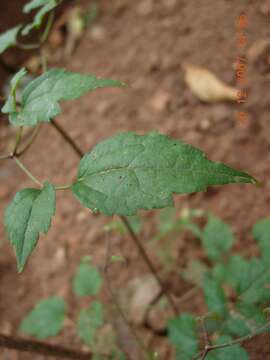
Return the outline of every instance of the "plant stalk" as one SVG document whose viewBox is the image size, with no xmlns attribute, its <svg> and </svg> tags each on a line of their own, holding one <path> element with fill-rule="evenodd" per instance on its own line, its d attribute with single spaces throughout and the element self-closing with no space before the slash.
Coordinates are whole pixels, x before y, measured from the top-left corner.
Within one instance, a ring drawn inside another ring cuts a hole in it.
<svg viewBox="0 0 270 360">
<path fill-rule="evenodd" d="M 17 164 L 26 175 L 35 183 L 40 187 L 42 188 L 43 186 L 41 182 L 28 170 L 16 156 L 13 157 L 13 158 Z"/>
</svg>

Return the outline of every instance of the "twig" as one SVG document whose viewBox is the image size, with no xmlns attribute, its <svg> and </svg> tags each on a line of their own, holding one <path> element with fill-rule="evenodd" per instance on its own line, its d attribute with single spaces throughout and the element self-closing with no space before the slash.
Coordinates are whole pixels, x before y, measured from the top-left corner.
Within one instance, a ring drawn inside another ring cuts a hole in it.
<svg viewBox="0 0 270 360">
<path fill-rule="evenodd" d="M 167 298 L 176 316 L 179 313 L 176 305 L 171 295 L 164 284 L 159 275 L 152 262 L 148 256 L 140 240 L 135 233 L 132 228 L 126 217 L 122 216 L 120 216 L 120 218 L 123 223 L 128 231 L 129 234 L 133 241 L 136 245 L 138 249 L 140 254 L 142 257 L 158 283 L 160 287 L 162 292 Z"/>
<path fill-rule="evenodd" d="M 29 139 L 21 150 L 17 150 L 15 154 L 18 157 L 22 156 L 32 145 L 36 139 L 39 132 L 41 128 L 41 124 L 37 125 L 39 126 L 36 126 L 31 135 Z"/>
<path fill-rule="evenodd" d="M 167 297 L 168 301 L 172 308 L 175 314 L 178 315 L 178 310 L 176 305 L 166 287 L 160 277 L 151 260 L 147 254 L 140 240 L 134 232 L 128 220 L 125 216 L 120 216 L 120 219 L 127 230 L 131 238 L 138 249 L 139 252 L 142 257 L 147 265 L 149 269 L 156 279 L 160 287 L 163 294 Z M 83 150 L 82 150 L 63 128 L 54 120 L 52 120 L 51 124 L 61 135 L 66 141 L 73 149 L 76 154 L 81 158 L 84 154 Z"/>
<path fill-rule="evenodd" d="M 93 355 L 91 352 L 85 352 L 66 348 L 66 347 L 54 345 L 44 342 L 37 341 L 35 340 L 31 340 L 0 334 L 0 347 L 18 351 L 50 356 L 54 356 L 60 358 L 72 359 L 81 360 L 88 360 L 92 359 Z M 107 355 L 102 355 L 108 358 L 110 357 Z"/>
<path fill-rule="evenodd" d="M 270 327 L 270 323 L 269 321 L 266 323 L 258 328 L 253 332 L 248 335 L 235 339 L 226 343 L 214 345 L 206 345 L 203 351 L 196 355 L 194 359 L 195 360 L 199 359 L 203 360 L 206 359 L 207 354 L 211 351 L 220 349 L 243 343 L 254 338 L 259 335 Z"/>
</svg>

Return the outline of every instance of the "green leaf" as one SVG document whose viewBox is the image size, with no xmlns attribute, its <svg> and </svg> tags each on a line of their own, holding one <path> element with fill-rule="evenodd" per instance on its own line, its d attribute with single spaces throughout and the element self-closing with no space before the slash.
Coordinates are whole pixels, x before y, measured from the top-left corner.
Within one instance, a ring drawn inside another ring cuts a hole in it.
<svg viewBox="0 0 270 360">
<path fill-rule="evenodd" d="M 134 215 L 139 208 L 148 209 L 161 208 L 173 205 L 172 193 L 188 193 L 206 190 L 206 186 L 231 183 L 255 183 L 254 179 L 246 173 L 235 170 L 223 164 L 209 161 L 201 151 L 191 146 L 157 133 L 150 133 L 146 135 L 139 135 L 129 132 L 116 135 L 100 143 L 88 154 L 84 156 L 80 163 L 77 182 L 72 187 L 74 193 L 84 206 L 97 210 L 107 215 L 117 214 L 122 215 Z"/>
<path fill-rule="evenodd" d="M 183 314 L 176 318 L 168 321 L 168 332 L 169 340 L 174 346 L 176 350 L 176 360 L 192 360 L 194 356 L 198 350 L 198 338 L 196 328 L 196 321 L 195 317 L 189 314 Z"/>
<path fill-rule="evenodd" d="M 0 54 L 2 53 L 9 48 L 16 45 L 16 39 L 21 27 L 21 25 L 19 25 L 1 34 L 0 35 Z"/>
<path fill-rule="evenodd" d="M 81 310 L 79 314 L 77 325 L 77 329 L 78 335 L 87 345 L 92 346 L 93 346 L 95 339 L 96 333 L 99 327 L 101 327 L 103 323 L 103 307 L 101 303 L 99 302 L 93 302 L 90 307 L 86 310 Z"/>
<path fill-rule="evenodd" d="M 270 220 L 268 217 L 257 222 L 254 226 L 252 231 L 253 235 L 257 242 L 259 246 L 263 259 L 270 263 Z"/>
<path fill-rule="evenodd" d="M 244 272 L 247 271 L 248 263 L 249 262 L 242 257 L 238 255 L 232 255 L 228 260 L 227 264 L 223 264 L 223 281 L 229 284 L 235 289 L 237 293 L 241 293 L 242 290 L 243 292 L 243 281 L 245 278 Z"/>
<path fill-rule="evenodd" d="M 16 91 L 22 79 L 26 74 L 27 73 L 25 69 L 23 68 L 22 68 L 15 74 L 11 80 L 11 85 L 10 92 L 6 101 L 2 109 L 2 112 L 5 113 L 9 113 L 16 112 Z"/>
<path fill-rule="evenodd" d="M 247 304 L 242 302 L 238 302 L 235 306 L 236 310 L 246 318 L 249 322 L 254 324 L 254 330 L 258 325 L 262 325 L 267 322 L 267 319 L 264 313 L 263 309 L 262 309 L 257 305 Z"/>
<path fill-rule="evenodd" d="M 118 86 L 124 86 L 124 84 L 118 81 L 107 79 L 99 79 L 92 75 L 87 75 L 66 71 L 62 69 L 52 69 L 37 78 L 28 84 L 24 89 L 22 95 L 22 99 L 21 110 L 18 112 L 9 112 L 9 119 L 12 124 L 17 125 L 26 125 L 33 126 L 40 122 L 48 122 L 57 115 L 61 113 L 61 109 L 58 102 L 62 100 L 69 100 L 78 98 L 87 92 L 98 88 Z"/>
<path fill-rule="evenodd" d="M 238 315 L 240 314 L 233 314 L 235 315 L 231 315 L 227 318 L 225 323 L 223 324 L 224 328 L 224 332 L 231 334 L 229 335 L 240 337 L 248 335 L 251 331 L 252 330 L 250 326 L 248 326 L 248 322 L 240 316 Z"/>
<path fill-rule="evenodd" d="M 19 272 L 22 271 L 28 258 L 37 244 L 40 233 L 46 233 L 49 229 L 51 225 L 51 219 L 55 213 L 55 191 L 53 185 L 45 181 L 43 189 L 25 189 L 17 193 L 10 205 L 7 208 L 5 214 L 5 226 L 8 237 L 16 252 L 17 262 Z"/>
<path fill-rule="evenodd" d="M 228 253 L 232 246 L 234 242 L 234 237 L 231 230 L 229 226 L 219 219 L 211 215 L 207 224 L 204 229 L 202 242 L 205 250 L 210 260 L 215 261 L 219 261 Z"/>
<path fill-rule="evenodd" d="M 23 11 L 24 13 L 28 13 L 35 9 L 36 9 L 40 8 L 35 15 L 33 22 L 25 26 L 22 31 L 22 35 L 28 35 L 31 30 L 35 28 L 39 29 L 41 25 L 45 16 L 59 4 L 56 0 L 33 0 L 28 3 L 24 6 Z"/>
<path fill-rule="evenodd" d="M 73 281 L 73 290 L 74 292 L 77 296 L 96 295 L 99 291 L 101 287 L 102 283 L 102 278 L 100 273 L 95 267 L 91 266 L 86 263 L 82 262 L 78 267 Z"/>
<path fill-rule="evenodd" d="M 241 281 L 236 289 L 242 301 L 251 304 L 270 301 L 270 289 L 269 285 L 270 281 L 270 270 L 269 265 L 255 258 L 250 259 L 252 260 L 247 261 L 247 265 L 241 271 Z"/>
<path fill-rule="evenodd" d="M 226 347 L 216 350 L 211 351 L 207 356 L 206 360 L 248 360 L 249 356 L 247 352 L 244 348 L 237 344 L 235 345 Z M 222 336 L 214 343 L 221 345 L 229 342 L 233 339 L 229 336 Z"/>
<path fill-rule="evenodd" d="M 217 314 L 222 317 L 225 317 L 227 314 L 226 299 L 224 291 L 217 280 L 208 276 L 206 276 L 203 282 L 203 288 L 205 300 L 206 303 L 208 308 L 208 311 L 212 313 Z"/>
<path fill-rule="evenodd" d="M 48 337 L 57 335 L 62 329 L 64 324 L 65 312 L 66 307 L 65 303 L 63 299 L 59 297 L 51 297 L 46 299 L 39 302 L 35 307 L 23 320 L 20 326 L 20 329 L 23 333 L 34 336 L 41 340 L 48 338 Z"/>
</svg>

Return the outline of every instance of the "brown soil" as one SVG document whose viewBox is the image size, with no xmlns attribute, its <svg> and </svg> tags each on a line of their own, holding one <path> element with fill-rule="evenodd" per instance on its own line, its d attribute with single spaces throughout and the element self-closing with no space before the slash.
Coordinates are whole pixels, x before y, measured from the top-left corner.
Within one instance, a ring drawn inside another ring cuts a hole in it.
<svg viewBox="0 0 270 360">
<path fill-rule="evenodd" d="M 269 69 L 249 63 L 247 77 L 248 98 L 245 107 L 250 119 L 242 125 L 235 120 L 235 112 L 241 108 L 236 104 L 203 104 L 192 95 L 184 82 L 180 64 L 185 62 L 208 68 L 229 84 L 235 85 L 235 61 L 237 54 L 235 20 L 243 9 L 248 17 L 248 49 L 257 41 L 270 37 L 268 2 L 195 0 L 183 1 L 171 0 L 103 1 L 101 3 L 102 14 L 95 26 L 95 31 L 90 27 L 74 54 L 65 66 L 71 70 L 124 80 L 131 86 L 124 90 L 114 89 L 104 90 L 88 95 L 77 101 L 63 104 L 64 114 L 59 117 L 59 121 L 86 152 L 103 139 L 121 131 L 131 130 L 142 133 L 155 129 L 200 147 L 212 159 L 225 162 L 237 168 L 243 168 L 262 182 L 262 187 L 232 185 L 213 189 L 204 193 L 176 198 L 177 207 L 188 206 L 212 211 L 231 225 L 240 240 L 237 246 L 238 251 L 248 248 L 252 242 L 250 234 L 251 227 L 259 218 L 269 215 L 270 196 L 269 109 Z M 103 226 L 108 220 L 101 216 L 96 216 L 81 208 L 69 192 L 64 192 L 58 195 L 57 213 L 48 235 L 42 237 L 25 270 L 21 275 L 17 274 L 13 251 L 6 240 L 1 244 L 0 261 L 0 332 L 15 334 L 22 317 L 39 299 L 55 294 L 64 296 L 70 304 L 69 318 L 65 331 L 51 342 L 80 347 L 81 343 L 75 338 L 73 320 L 78 308 L 78 302 L 72 294 L 70 282 L 76 266 L 83 255 L 91 255 L 95 264 L 103 266 L 106 253 L 106 242 Z M 76 156 L 49 125 L 45 125 L 32 149 L 23 159 L 39 179 L 49 179 L 57 184 L 69 183 L 75 175 L 78 162 Z M 114 288 L 122 288 L 131 278 L 148 272 L 133 245 L 126 236 L 114 235 L 113 240 L 113 252 L 125 255 L 129 265 L 115 265 L 112 271 Z M 29 181 L 12 162 L 1 163 L 0 174 L 1 218 L 5 207 L 18 189 L 32 185 Z M 270 359 L 269 335 L 263 335 L 246 344 L 253 360 L 263 360 Z M 44 358 L 10 351 L 3 351 L 0 360 L 23 360 Z M 172 292 L 180 297 L 186 289 L 185 285 L 173 277 L 167 279 Z M 152 336 L 150 344 L 159 347 L 164 355 L 164 359 L 169 359 L 166 346 L 160 338 Z M 192 254 L 187 238 L 183 237 L 178 241 L 186 242 L 180 262 L 186 261 Z M 200 311 L 201 305 L 194 299 L 194 303 L 182 305 L 184 311 L 195 310 Z M 8 132 L 5 128 L 1 128 L 1 143 Z M 0 240 L 5 239 L 3 224 L 0 228 Z M 145 229 L 143 236 L 146 242 L 151 229 Z M 7 9 L 15 8 L 6 2 Z"/>
</svg>

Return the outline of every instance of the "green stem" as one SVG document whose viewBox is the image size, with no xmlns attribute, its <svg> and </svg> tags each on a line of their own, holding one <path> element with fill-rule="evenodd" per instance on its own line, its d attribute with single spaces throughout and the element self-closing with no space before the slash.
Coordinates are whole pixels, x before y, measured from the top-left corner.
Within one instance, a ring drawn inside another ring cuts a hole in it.
<svg viewBox="0 0 270 360">
<path fill-rule="evenodd" d="M 13 151 L 11 152 L 15 155 L 17 155 L 17 151 L 22 139 L 22 136 L 23 128 L 24 127 L 20 126 L 16 134 L 16 137 Z"/>
<path fill-rule="evenodd" d="M 43 34 L 41 35 L 40 44 L 44 43 L 47 39 L 53 23 L 54 17 L 54 11 L 53 11 L 51 12 L 50 12 L 49 16 L 48 21 L 44 30 Z"/>
<path fill-rule="evenodd" d="M 60 186 L 55 186 L 55 190 L 57 191 L 66 190 L 70 189 L 73 185 L 73 184 L 74 183 Z"/>
<path fill-rule="evenodd" d="M 16 156 L 13 157 L 13 158 L 17 164 L 21 169 L 32 181 L 38 185 L 38 186 L 43 187 L 43 184 L 30 172 Z"/>
<path fill-rule="evenodd" d="M 17 42 L 16 44 L 18 48 L 25 50 L 29 50 L 38 49 L 40 46 L 40 44 L 27 44 L 19 43 Z"/>
<path fill-rule="evenodd" d="M 29 139 L 21 150 L 16 152 L 16 156 L 19 157 L 23 155 L 32 145 L 34 143 L 41 128 L 41 124 L 39 124 L 34 130 L 31 135 Z"/>
</svg>

